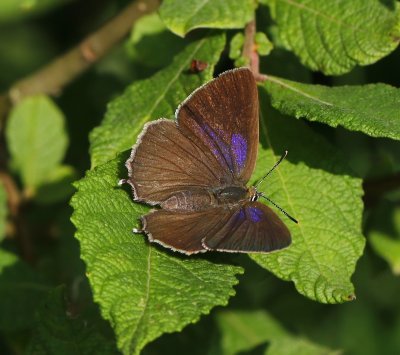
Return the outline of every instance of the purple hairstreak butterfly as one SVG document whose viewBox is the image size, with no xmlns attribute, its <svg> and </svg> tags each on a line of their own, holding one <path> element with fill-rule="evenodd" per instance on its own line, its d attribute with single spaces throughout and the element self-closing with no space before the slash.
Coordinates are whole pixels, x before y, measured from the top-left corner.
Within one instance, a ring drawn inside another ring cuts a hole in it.
<svg viewBox="0 0 400 355">
<path fill-rule="evenodd" d="M 130 158 L 126 162 L 129 178 L 120 182 L 128 182 L 133 189 L 134 200 L 158 207 L 141 217 L 142 225 L 142 232 L 146 233 L 150 242 L 156 242 L 168 248 L 188 255 L 211 250 L 227 252 L 256 252 L 263 253 L 281 249 L 290 245 L 291 239 L 289 230 L 276 214 L 268 206 L 256 200 L 261 196 L 271 201 L 261 193 L 257 191 L 256 186 L 246 187 L 255 167 L 259 140 L 259 110 L 257 86 L 251 70 L 240 68 L 228 71 L 194 91 L 176 110 L 176 121 L 161 119 L 147 123 L 132 150 Z M 297 222 L 278 206 L 274 204 L 291 219 Z M 284 155 L 270 171 L 274 169 L 284 157 Z"/>
</svg>

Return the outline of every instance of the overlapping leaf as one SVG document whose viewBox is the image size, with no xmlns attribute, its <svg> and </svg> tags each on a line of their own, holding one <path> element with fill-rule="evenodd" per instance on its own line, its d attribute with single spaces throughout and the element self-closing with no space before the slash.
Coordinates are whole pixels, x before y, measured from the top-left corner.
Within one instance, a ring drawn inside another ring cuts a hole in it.
<svg viewBox="0 0 400 355">
<path fill-rule="evenodd" d="M 166 67 L 172 60 L 174 56 L 178 53 L 186 46 L 190 44 L 190 41 L 179 37 L 170 32 L 162 21 L 157 13 L 155 13 L 145 16 L 138 20 L 132 30 L 127 46 L 130 55 L 134 60 L 147 67 L 160 68 Z"/>
<path fill-rule="evenodd" d="M 46 96 L 38 95 L 40 96 L 29 97 L 20 102 L 11 112 L 6 129 L 6 136 L 9 149 L 12 157 L 12 161 L 14 166 L 20 174 L 26 188 L 31 189 L 35 189 L 49 179 L 54 169 L 59 165 L 63 158 L 68 144 L 68 138 L 65 131 L 64 121 L 64 117 L 62 113 L 54 103 Z"/>
<path fill-rule="evenodd" d="M 93 290 L 95 301 L 99 303 L 103 317 L 110 321 L 116 335 L 119 348 L 126 354 L 138 354 L 144 345 L 166 332 L 178 331 L 189 323 L 197 321 L 201 314 L 208 313 L 215 305 L 225 305 L 229 297 L 234 294 L 233 285 L 237 283 L 236 274 L 241 273 L 241 268 L 222 263 L 210 261 L 202 257 L 183 257 L 148 243 L 143 235 L 132 234 L 132 228 L 137 225 L 137 218 L 148 210 L 145 206 L 133 203 L 130 193 L 117 186 L 118 179 L 126 174 L 124 165 L 125 155 L 98 167 L 77 184 L 78 191 L 72 199 L 74 210 L 73 221 L 78 230 L 76 235 L 80 242 L 81 254 L 87 266 L 87 274 Z"/>
<path fill-rule="evenodd" d="M 232 0 L 228 1 L 222 0 L 193 0 L 189 1 L 183 0 L 164 0 L 160 8 L 160 15 L 164 22 L 171 31 L 181 36 L 196 28 L 218 28 L 223 29 L 240 28 L 244 27 L 246 23 L 250 21 L 253 16 L 254 4 L 254 0 Z"/>
<path fill-rule="evenodd" d="M 218 60 L 225 43 L 225 38 L 223 34 L 215 34 L 194 42 L 186 47 L 180 54 L 176 56 L 172 64 L 148 79 L 134 83 L 119 97 L 111 102 L 103 122 L 100 126 L 94 129 L 90 137 L 91 147 L 92 165 L 95 166 L 114 158 L 119 153 L 131 147 L 134 143 L 144 124 L 148 121 L 160 118 L 172 118 L 178 105 L 182 101 L 196 88 L 212 78 L 213 69 L 215 64 Z M 208 63 L 208 68 L 199 74 L 193 74 L 189 73 L 190 62 L 194 59 L 202 60 Z"/>
<path fill-rule="evenodd" d="M 265 86 L 272 98 L 272 105 L 283 113 L 297 117 L 303 117 L 309 120 L 322 122 L 334 127 L 341 126 L 350 130 L 360 131 L 373 137 L 385 137 L 400 140 L 400 90 L 385 84 L 371 84 L 360 86 L 349 86 L 331 87 L 316 85 L 303 84 L 271 76 L 266 82 Z"/>
<path fill-rule="evenodd" d="M 354 298 L 354 288 L 349 280 L 355 269 L 357 259 L 361 256 L 364 244 L 364 239 L 361 233 L 362 199 L 361 179 L 351 176 L 351 170 L 347 168 L 345 158 L 332 147 L 309 129 L 303 122 L 294 120 L 289 123 L 275 111 L 268 111 L 266 101 L 261 101 L 262 114 L 261 133 L 263 146 L 259 155 L 255 178 L 262 177 L 286 148 L 289 152 L 288 159 L 282 163 L 265 184 L 265 194 L 299 220 L 298 226 L 282 215 L 292 234 L 293 242 L 288 249 L 267 255 L 251 255 L 255 261 L 284 280 L 292 280 L 300 293 L 312 299 L 325 303 L 334 303 L 343 302 Z M 266 100 L 266 92 L 262 89 L 262 98 Z"/>
<path fill-rule="evenodd" d="M 217 321 L 220 328 L 222 337 L 221 346 L 224 355 L 232 355 L 237 354 L 251 350 L 256 347 L 264 344 L 268 351 L 264 352 L 269 355 L 276 355 L 280 354 L 291 355 L 305 354 L 309 355 L 318 354 L 328 354 L 333 353 L 331 350 L 313 343 L 304 338 L 298 337 L 291 334 L 287 331 L 271 316 L 267 312 L 259 310 L 260 311 L 222 311 L 217 314 Z"/>
<path fill-rule="evenodd" d="M 348 72 L 356 65 L 367 65 L 375 62 L 395 49 L 398 45 L 400 38 L 400 19 L 398 2 L 393 0 L 386 1 L 370 0 L 330 0 L 326 1 L 314 0 L 261 0 L 270 7 L 272 17 L 276 22 L 280 42 L 288 49 L 293 51 L 305 65 L 314 70 L 318 70 L 330 75 L 335 75 Z"/>
</svg>

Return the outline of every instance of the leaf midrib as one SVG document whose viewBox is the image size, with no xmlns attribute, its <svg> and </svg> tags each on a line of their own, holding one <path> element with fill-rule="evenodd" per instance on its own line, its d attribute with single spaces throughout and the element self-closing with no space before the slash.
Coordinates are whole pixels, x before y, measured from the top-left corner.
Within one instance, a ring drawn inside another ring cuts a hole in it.
<svg viewBox="0 0 400 355">
<path fill-rule="evenodd" d="M 135 341 L 135 337 L 138 331 L 141 327 L 142 325 L 142 321 L 147 310 L 149 302 L 150 294 L 151 271 L 151 260 L 152 246 L 148 246 L 149 252 L 148 251 L 147 264 L 147 278 L 145 296 L 145 300 L 144 304 L 143 309 L 137 323 L 137 325 L 133 332 L 131 339 L 131 343 L 130 347 L 131 349 L 132 345 L 137 345 L 137 341 Z M 131 353 L 133 353 L 132 350 Z"/>
<path fill-rule="evenodd" d="M 192 13 L 185 22 L 185 30 L 186 32 L 188 28 L 186 27 L 192 18 L 196 16 L 201 9 L 209 2 L 209 0 L 205 0 L 201 3 L 199 3 L 199 5 Z"/>
<path fill-rule="evenodd" d="M 383 136 L 395 139 L 399 139 L 397 134 L 391 134 L 390 127 L 393 121 L 387 120 L 383 120 L 377 121 L 377 117 L 382 117 L 371 113 L 367 110 L 360 110 L 360 115 L 353 109 L 337 103 L 338 102 L 333 103 L 323 100 L 282 81 L 278 77 L 268 76 L 268 81 L 289 90 L 302 97 L 309 99 L 314 102 L 311 104 L 318 104 L 334 108 L 345 114 L 355 117 L 359 121 L 355 127 L 351 127 L 351 121 L 345 124 L 336 118 L 323 120 L 321 115 L 319 120 L 312 117 L 316 115 L 310 115 L 305 112 L 302 116 L 306 117 L 312 120 L 315 120 L 326 123 L 333 126 L 340 125 L 348 129 L 353 129 L 367 134 L 373 136 L 379 137 Z M 367 120 L 360 121 L 358 118 L 361 114 L 372 122 L 380 125 L 378 134 L 370 131 L 378 129 Z M 333 89 L 328 87 L 324 87 L 324 89 Z M 301 85 L 306 85 L 308 84 L 298 83 Z"/>
<path fill-rule="evenodd" d="M 360 29 L 359 26 L 355 27 L 350 25 L 349 23 L 341 21 L 335 17 L 331 17 L 322 12 L 319 11 L 311 7 L 304 4 L 300 4 L 295 1 L 291 0 L 275 0 L 287 3 L 288 5 L 296 7 L 302 10 L 308 11 L 318 17 L 324 18 L 329 21 L 335 23 L 339 26 L 355 31 Z"/>
<path fill-rule="evenodd" d="M 280 80 L 276 77 L 268 75 L 267 81 L 269 81 L 281 86 L 298 94 L 302 96 L 306 97 L 319 103 L 323 105 L 336 107 L 335 106 L 335 104 L 319 99 L 319 98 L 300 90 L 295 87 L 291 86 Z"/>
</svg>

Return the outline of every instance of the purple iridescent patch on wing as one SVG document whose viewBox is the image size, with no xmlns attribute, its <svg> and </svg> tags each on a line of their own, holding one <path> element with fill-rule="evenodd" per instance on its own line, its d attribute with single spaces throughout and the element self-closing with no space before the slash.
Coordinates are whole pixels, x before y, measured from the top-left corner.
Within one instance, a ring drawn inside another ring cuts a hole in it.
<svg viewBox="0 0 400 355">
<path fill-rule="evenodd" d="M 246 162 L 247 152 L 247 143 L 246 141 L 241 134 L 232 134 L 231 141 L 231 147 L 236 164 L 240 172 L 244 167 Z"/>
<path fill-rule="evenodd" d="M 251 221 L 256 223 L 261 221 L 261 220 L 263 216 L 263 212 L 259 208 L 253 207 L 248 207 L 247 209 L 248 215 Z"/>
<path fill-rule="evenodd" d="M 219 161 L 224 161 L 228 166 L 228 167 L 232 173 L 234 169 L 231 154 L 229 147 L 221 138 L 215 131 L 206 124 L 203 124 L 202 127 L 212 140 L 211 143 L 213 147 L 212 146 L 212 151 Z"/>
<path fill-rule="evenodd" d="M 237 215 L 236 220 L 236 221 L 241 222 L 243 222 L 245 219 L 245 214 L 244 209 L 240 209 Z"/>
</svg>

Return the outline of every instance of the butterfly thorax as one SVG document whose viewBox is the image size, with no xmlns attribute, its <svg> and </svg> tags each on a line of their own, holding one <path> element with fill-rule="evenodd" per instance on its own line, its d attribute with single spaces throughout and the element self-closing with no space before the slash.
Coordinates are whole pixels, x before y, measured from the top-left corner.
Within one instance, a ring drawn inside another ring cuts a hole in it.
<svg viewBox="0 0 400 355">
<path fill-rule="evenodd" d="M 250 195 L 249 194 L 249 189 L 245 187 L 237 186 L 231 186 L 220 189 L 214 192 L 218 205 L 235 205 L 241 202 L 242 201 L 249 200 Z"/>
</svg>

